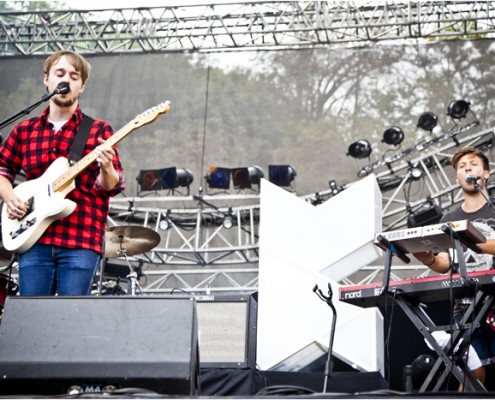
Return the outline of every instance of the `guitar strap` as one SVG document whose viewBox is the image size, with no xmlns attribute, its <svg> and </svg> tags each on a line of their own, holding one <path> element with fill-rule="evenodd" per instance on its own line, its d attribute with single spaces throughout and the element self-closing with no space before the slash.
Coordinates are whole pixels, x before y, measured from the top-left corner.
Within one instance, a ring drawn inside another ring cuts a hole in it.
<svg viewBox="0 0 495 400">
<path fill-rule="evenodd" d="M 80 125 L 73 142 L 70 153 L 68 158 L 70 165 L 74 165 L 76 163 L 81 159 L 84 148 L 88 138 L 94 119 L 84 114 Z"/>
</svg>

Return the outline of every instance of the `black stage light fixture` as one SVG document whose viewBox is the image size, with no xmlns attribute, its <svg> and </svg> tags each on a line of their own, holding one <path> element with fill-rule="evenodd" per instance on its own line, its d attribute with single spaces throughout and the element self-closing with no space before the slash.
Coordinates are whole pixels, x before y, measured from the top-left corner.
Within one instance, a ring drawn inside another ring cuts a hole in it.
<svg viewBox="0 0 495 400">
<path fill-rule="evenodd" d="M 207 183 L 209 188 L 222 189 L 228 190 L 230 187 L 230 183 L 231 169 L 229 168 L 218 167 L 212 166 L 209 171 L 205 177 Z"/>
<path fill-rule="evenodd" d="M 425 226 L 439 223 L 441 218 L 443 214 L 443 211 L 441 207 L 435 204 L 433 207 L 414 213 L 410 214 L 407 219 L 407 224 L 408 228 L 412 228 Z"/>
<path fill-rule="evenodd" d="M 250 167 L 232 168 L 231 173 L 233 185 L 235 189 L 247 189 L 251 188 L 253 184 L 258 185 L 260 184 L 260 179 L 264 177 L 264 171 L 260 167 L 256 166 Z"/>
<path fill-rule="evenodd" d="M 189 187 L 193 180 L 193 174 L 188 169 L 181 169 L 174 167 L 167 168 L 148 170 L 141 170 L 138 176 L 137 180 L 140 187 L 141 191 L 154 191 L 172 189 L 180 187 Z"/>
<path fill-rule="evenodd" d="M 430 112 L 424 112 L 419 117 L 417 126 L 423 130 L 431 132 L 436 126 L 438 122 L 438 118 L 434 113 Z"/>
<path fill-rule="evenodd" d="M 400 127 L 394 126 L 391 127 L 384 131 L 383 136 L 382 142 L 383 142 L 389 145 L 397 145 L 401 144 L 405 136 L 403 131 Z"/>
<path fill-rule="evenodd" d="M 291 183 L 297 175 L 295 169 L 290 165 L 269 165 L 269 181 L 274 184 L 282 187 L 291 185 Z"/>
<path fill-rule="evenodd" d="M 467 114 L 470 109 L 470 107 L 471 103 L 467 101 L 463 100 L 453 100 L 449 105 L 447 111 L 447 115 L 454 119 L 460 119 L 466 117 Z"/>
<path fill-rule="evenodd" d="M 360 140 L 351 144 L 348 148 L 348 153 L 345 155 L 358 159 L 366 158 L 367 156 L 368 158 L 371 153 L 372 149 L 370 142 L 366 140 Z"/>
<path fill-rule="evenodd" d="M 179 169 L 175 167 L 172 167 L 161 170 L 161 183 L 163 189 L 174 189 L 180 187 L 188 187 L 192 183 L 194 178 L 192 172 L 187 169 Z"/>
<path fill-rule="evenodd" d="M 336 195 L 344 189 L 343 187 L 338 185 L 336 181 L 337 180 L 330 180 L 329 183 L 329 187 L 331 191 L 331 193 L 334 197 Z"/>
<path fill-rule="evenodd" d="M 155 169 L 153 170 L 141 170 L 137 178 L 138 183 L 140 187 L 141 191 L 156 191 L 161 189 L 161 169 Z"/>
</svg>

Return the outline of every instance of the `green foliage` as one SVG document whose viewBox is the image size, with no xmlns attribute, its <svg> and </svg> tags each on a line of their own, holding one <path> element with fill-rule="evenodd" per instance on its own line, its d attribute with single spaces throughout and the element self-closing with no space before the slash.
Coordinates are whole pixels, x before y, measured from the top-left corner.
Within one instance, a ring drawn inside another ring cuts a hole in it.
<svg viewBox="0 0 495 400">
<path fill-rule="evenodd" d="M 18 0 L 8 1 L 0 2 L 0 12 L 13 11 L 35 11 L 54 10 L 63 9 L 67 7 L 65 1 L 40 1 Z"/>
</svg>

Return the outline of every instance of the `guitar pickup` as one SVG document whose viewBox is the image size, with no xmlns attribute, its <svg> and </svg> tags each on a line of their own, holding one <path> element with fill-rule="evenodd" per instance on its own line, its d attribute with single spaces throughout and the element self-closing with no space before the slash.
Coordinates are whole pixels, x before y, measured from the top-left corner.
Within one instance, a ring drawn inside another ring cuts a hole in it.
<svg viewBox="0 0 495 400">
<path fill-rule="evenodd" d="M 15 239 L 30 227 L 34 225 L 36 222 L 36 218 L 33 218 L 29 220 L 24 224 L 21 224 L 16 231 L 10 233 L 11 239 Z"/>
</svg>

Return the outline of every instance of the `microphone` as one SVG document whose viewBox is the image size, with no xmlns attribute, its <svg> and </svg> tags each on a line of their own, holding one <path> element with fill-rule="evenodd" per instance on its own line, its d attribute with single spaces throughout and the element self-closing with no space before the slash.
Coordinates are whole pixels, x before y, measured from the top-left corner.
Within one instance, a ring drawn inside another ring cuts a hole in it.
<svg viewBox="0 0 495 400">
<path fill-rule="evenodd" d="M 477 182 L 477 181 L 481 179 L 481 177 L 479 176 L 475 177 L 474 175 L 467 175 L 465 176 L 465 180 L 467 183 L 471 183 L 473 184 Z"/>
<path fill-rule="evenodd" d="M 60 82 L 57 86 L 53 93 L 56 94 L 66 94 L 70 92 L 70 86 L 68 82 Z"/>
</svg>

